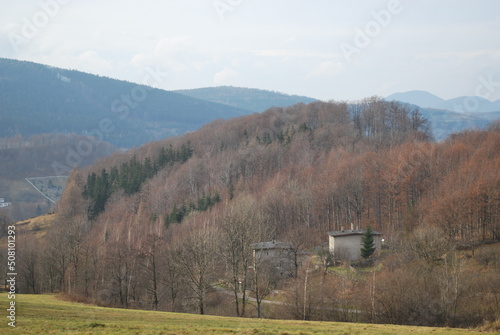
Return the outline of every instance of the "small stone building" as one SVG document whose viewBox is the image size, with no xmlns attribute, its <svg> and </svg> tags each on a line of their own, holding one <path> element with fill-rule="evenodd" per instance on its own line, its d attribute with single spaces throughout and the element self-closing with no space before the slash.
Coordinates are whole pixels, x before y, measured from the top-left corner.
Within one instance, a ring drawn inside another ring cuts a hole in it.
<svg viewBox="0 0 500 335">
<path fill-rule="evenodd" d="M 295 254 L 291 242 L 283 242 L 274 240 L 272 241 L 261 242 L 252 244 L 253 256 L 255 261 L 263 266 L 275 269 L 277 274 L 281 276 L 288 276 L 294 273 L 294 260 Z"/>
<path fill-rule="evenodd" d="M 330 252 L 336 260 L 347 261 L 347 260 L 354 261 L 361 259 L 361 250 L 363 246 L 362 240 L 365 230 L 344 230 L 338 231 L 328 232 L 329 238 L 329 250 Z M 381 250 L 382 233 L 375 231 L 373 231 L 374 244 L 376 252 Z"/>
</svg>

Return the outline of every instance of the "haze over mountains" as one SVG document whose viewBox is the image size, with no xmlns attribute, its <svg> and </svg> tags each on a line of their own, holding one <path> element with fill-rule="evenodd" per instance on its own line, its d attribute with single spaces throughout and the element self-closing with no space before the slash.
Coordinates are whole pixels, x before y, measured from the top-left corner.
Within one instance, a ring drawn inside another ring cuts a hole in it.
<svg viewBox="0 0 500 335">
<path fill-rule="evenodd" d="M 500 100 L 495 101 L 491 101 L 479 96 L 463 96 L 447 100 L 441 98 L 426 91 L 416 90 L 399 93 L 395 93 L 385 98 L 388 100 L 395 100 L 412 104 L 417 105 L 424 108 L 443 109 L 455 112 L 464 113 L 477 113 L 500 112 Z"/>
<path fill-rule="evenodd" d="M 425 91 L 417 90 L 393 94 L 385 98 L 388 100 L 394 100 L 407 103 L 421 107 L 421 111 L 424 116 L 429 119 L 435 140 L 440 141 L 445 139 L 451 134 L 468 129 L 483 129 L 492 121 L 500 119 L 500 101 L 491 102 L 481 97 L 468 97 L 464 96 L 446 100 Z"/>
</svg>

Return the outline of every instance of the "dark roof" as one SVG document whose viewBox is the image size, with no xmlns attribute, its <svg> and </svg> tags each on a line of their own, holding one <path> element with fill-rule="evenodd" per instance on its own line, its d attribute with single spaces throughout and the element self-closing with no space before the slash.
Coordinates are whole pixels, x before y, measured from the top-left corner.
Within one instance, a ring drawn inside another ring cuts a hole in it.
<svg viewBox="0 0 500 335">
<path fill-rule="evenodd" d="M 365 230 L 345 230 L 341 231 L 336 231 L 328 232 L 328 235 L 335 237 L 345 236 L 358 235 L 363 235 L 365 232 Z M 373 235 L 382 235 L 380 232 L 373 230 Z"/>
<path fill-rule="evenodd" d="M 263 242 L 255 243 L 251 245 L 252 249 L 258 250 L 267 249 L 292 249 L 292 245 L 290 242 L 272 241 L 266 241 L 268 242 Z"/>
</svg>

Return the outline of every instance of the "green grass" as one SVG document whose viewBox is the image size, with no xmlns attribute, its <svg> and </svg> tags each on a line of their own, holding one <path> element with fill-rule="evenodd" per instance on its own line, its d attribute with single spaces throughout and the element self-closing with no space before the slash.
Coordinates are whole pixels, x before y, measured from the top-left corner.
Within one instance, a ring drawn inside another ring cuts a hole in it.
<svg viewBox="0 0 500 335">
<path fill-rule="evenodd" d="M 254 334 L 258 335 L 317 334 L 482 334 L 478 332 L 457 329 L 414 327 L 382 325 L 318 322 L 246 319 L 146 311 L 105 308 L 69 302 L 60 300 L 55 295 L 16 295 L 16 328 L 9 327 L 6 310 L 8 303 L 7 295 L 3 292 L 0 296 L 0 316 L 2 313 L 0 328 L 0 334 L 156 334 Z"/>
</svg>

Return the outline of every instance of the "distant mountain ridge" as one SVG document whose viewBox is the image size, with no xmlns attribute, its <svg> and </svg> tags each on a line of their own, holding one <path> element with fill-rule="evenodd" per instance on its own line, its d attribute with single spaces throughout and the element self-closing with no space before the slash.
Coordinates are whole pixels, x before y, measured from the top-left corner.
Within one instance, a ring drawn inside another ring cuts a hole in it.
<svg viewBox="0 0 500 335">
<path fill-rule="evenodd" d="M 396 93 L 386 97 L 386 100 L 395 100 L 412 104 L 417 105 L 424 108 L 443 109 L 455 112 L 464 113 L 481 113 L 496 112 L 500 111 L 500 100 L 494 101 L 490 101 L 478 96 L 463 96 L 447 100 L 441 98 L 426 91 L 416 90 L 412 91 Z"/>
<path fill-rule="evenodd" d="M 300 103 L 308 104 L 319 100 L 309 97 L 296 95 L 292 95 L 271 91 L 259 89 L 228 86 L 220 86 L 218 87 L 211 87 L 195 89 L 179 90 L 174 91 L 174 92 L 201 99 L 248 110 L 254 112 L 262 112 L 272 107 L 285 107 Z"/>
<path fill-rule="evenodd" d="M 426 91 L 415 90 L 407 92 L 397 93 L 390 95 L 384 99 L 388 101 L 394 100 L 411 104 L 420 107 L 422 114 L 431 122 L 432 132 L 437 141 L 443 140 L 453 133 L 459 132 L 468 129 L 483 129 L 492 121 L 500 119 L 500 100 L 492 102 L 480 97 L 459 97 L 448 100 L 443 99 Z"/>
<path fill-rule="evenodd" d="M 171 136 L 177 136 L 196 129 L 216 119 L 227 119 L 247 114 L 247 110 L 203 100 L 172 92 L 153 88 L 137 84 L 89 74 L 72 70 L 66 70 L 29 62 L 6 59 L 0 59 L 0 100 L 2 104 L 0 108 L 0 137 L 10 137 L 19 134 L 26 137 L 36 134 L 49 133 L 64 133 L 91 134 L 120 147 L 126 148 L 139 146 L 147 142 Z"/>
<path fill-rule="evenodd" d="M 28 62 L 0 58 L 0 129 L 0 139 L 20 135 L 27 137 L 40 134 L 70 133 L 95 136 L 118 147 L 124 148 L 137 147 L 145 143 L 193 131 L 216 119 L 227 119 L 264 111 L 272 107 L 283 107 L 301 103 L 307 104 L 318 100 L 306 96 L 292 95 L 258 89 L 224 86 L 172 91 L 157 89 L 129 82 Z M 483 128 L 492 121 L 500 118 L 500 100 L 493 102 L 477 97 L 467 97 L 445 100 L 424 91 L 412 91 L 388 96 L 385 100 L 396 100 L 413 104 L 422 108 L 422 113 L 430 120 L 435 140 L 442 140 L 452 133 L 472 128 Z M 472 100 L 479 107 L 474 112 L 458 113 L 453 108 L 467 110 Z"/>
</svg>

